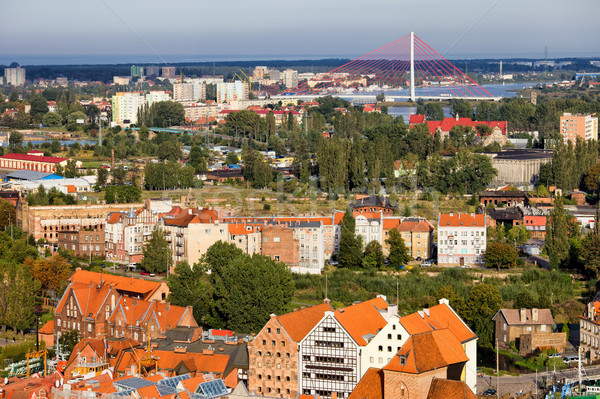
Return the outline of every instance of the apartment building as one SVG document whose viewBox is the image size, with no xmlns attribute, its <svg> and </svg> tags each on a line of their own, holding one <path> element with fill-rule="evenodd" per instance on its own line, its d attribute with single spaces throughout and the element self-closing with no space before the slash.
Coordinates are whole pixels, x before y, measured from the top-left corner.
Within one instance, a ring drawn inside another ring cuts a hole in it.
<svg viewBox="0 0 600 399">
<path fill-rule="evenodd" d="M 600 357 L 600 301 L 595 301 L 587 304 L 587 308 L 580 317 L 580 346 L 584 357 L 590 362 L 597 361 Z"/>
<path fill-rule="evenodd" d="M 389 238 L 389 234 L 392 229 L 398 230 L 406 245 L 410 251 L 410 255 L 415 259 L 426 259 L 430 258 L 432 254 L 434 233 L 434 227 L 427 219 L 410 217 L 408 218 L 385 218 L 383 221 L 383 248 L 384 254 L 388 254 L 390 247 L 387 241 Z"/>
<path fill-rule="evenodd" d="M 198 262 L 203 254 L 214 244 L 219 241 L 228 242 L 229 238 L 229 225 L 219 220 L 217 212 L 212 208 L 188 208 L 182 209 L 180 208 L 176 211 L 171 212 L 160 219 L 158 225 L 164 232 L 173 254 L 173 260 L 175 265 L 183 261 L 187 261 L 191 265 Z"/>
<path fill-rule="evenodd" d="M 578 137 L 585 141 L 594 140 L 598 140 L 598 117 L 594 114 L 578 114 L 564 113 L 560 118 L 560 132 L 566 145 L 569 141 L 575 146 Z"/>
<path fill-rule="evenodd" d="M 25 68 L 19 66 L 12 68 L 4 68 L 4 84 L 8 85 L 17 86 L 21 86 L 25 84 L 25 78 L 26 72 Z"/>
<path fill-rule="evenodd" d="M 146 95 L 146 103 L 148 107 L 155 103 L 165 101 L 171 101 L 171 98 L 168 92 L 164 91 L 149 91 Z"/>
<path fill-rule="evenodd" d="M 147 102 L 143 92 L 117 92 L 112 98 L 112 121 L 113 125 L 126 126 L 137 123 L 138 111 Z"/>
<path fill-rule="evenodd" d="M 173 99 L 176 101 L 193 101 L 198 99 L 194 97 L 194 85 L 191 83 L 174 83 L 173 86 Z"/>
<path fill-rule="evenodd" d="M 248 100 L 249 98 L 249 87 L 248 83 L 240 81 L 234 81 L 236 82 L 224 83 L 217 83 L 217 103 L 230 103 L 231 101 Z"/>
<path fill-rule="evenodd" d="M 112 212 L 107 215 L 106 222 L 106 253 L 107 259 L 115 262 L 126 263 L 140 263 L 142 260 L 144 247 L 146 243 L 151 237 L 153 231 L 160 218 L 170 211 L 172 204 L 170 199 L 150 199 L 145 204 L 143 208 L 135 210 L 132 208 L 128 211 Z"/>
<path fill-rule="evenodd" d="M 258 225 L 232 224 L 228 224 L 229 236 L 228 242 L 234 244 L 245 253 L 251 255 L 257 253 L 261 253 L 261 230 L 262 226 Z"/>
<path fill-rule="evenodd" d="M 325 313 L 333 310 L 328 301 L 324 303 L 295 311 L 279 316 L 273 314 L 267 323 L 252 341 L 248 343 L 249 370 L 248 377 L 248 390 L 257 393 L 262 396 L 292 398 L 297 397 L 300 391 L 298 386 L 299 378 L 299 344 L 306 335 L 323 317 Z"/>
<path fill-rule="evenodd" d="M 482 214 L 450 214 L 440 214 L 438 225 L 438 264 L 441 266 L 454 266 L 477 265 L 483 263 L 483 255 L 486 249 L 487 240 L 486 229 L 486 215 Z"/>
<path fill-rule="evenodd" d="M 287 89 L 292 88 L 298 86 L 298 71 L 289 69 L 287 69 L 283 71 L 282 76 L 283 82 Z"/>
<path fill-rule="evenodd" d="M 76 256 L 83 257 L 105 257 L 105 238 L 104 225 L 99 225 L 96 231 L 90 229 L 86 230 L 63 232 L 59 232 L 58 247 L 64 250 L 71 252 Z"/>
</svg>

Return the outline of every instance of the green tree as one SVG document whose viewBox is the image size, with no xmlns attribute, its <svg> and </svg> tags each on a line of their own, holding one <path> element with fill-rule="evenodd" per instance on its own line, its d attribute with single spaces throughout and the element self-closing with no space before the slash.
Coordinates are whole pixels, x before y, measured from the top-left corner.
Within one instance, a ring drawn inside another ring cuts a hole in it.
<svg viewBox="0 0 600 399">
<path fill-rule="evenodd" d="M 60 352 L 66 356 L 66 358 L 69 358 L 73 350 L 76 345 L 80 340 L 78 330 L 72 329 L 62 334 L 59 339 L 57 343 L 60 347 Z"/>
<path fill-rule="evenodd" d="M 366 245 L 362 262 L 363 268 L 368 269 L 375 269 L 379 268 L 383 265 L 384 261 L 384 257 L 381 244 L 377 241 L 373 240 Z"/>
<path fill-rule="evenodd" d="M 164 127 L 182 125 L 185 123 L 185 111 L 182 104 L 171 101 L 162 101 L 151 104 L 149 111 L 149 118 L 151 126 Z"/>
<path fill-rule="evenodd" d="M 409 255 L 409 250 L 400 234 L 398 230 L 392 229 L 389 233 L 389 237 L 385 242 L 390 246 L 389 257 L 389 263 L 392 268 L 399 269 L 413 258 Z"/>
<path fill-rule="evenodd" d="M 71 178 L 73 178 L 79 176 L 79 172 L 77 168 L 76 161 L 73 159 L 69 159 L 71 160 L 68 160 L 64 170 L 64 177 Z"/>
<path fill-rule="evenodd" d="M 237 165 L 239 162 L 239 160 L 235 152 L 229 152 L 226 157 L 226 161 L 224 161 L 228 164 L 232 164 Z"/>
<path fill-rule="evenodd" d="M 556 196 L 554 203 L 554 208 L 550 212 L 547 218 L 546 229 L 545 248 L 548 254 L 551 268 L 555 269 L 568 262 L 570 245 L 568 219 L 570 218 L 566 213 L 564 208 L 562 196 Z"/>
<path fill-rule="evenodd" d="M 40 95 L 36 95 L 29 100 L 30 106 L 30 114 L 34 121 L 38 122 L 38 123 L 42 121 L 42 117 L 48 112 L 48 101 L 44 97 Z"/>
<path fill-rule="evenodd" d="M 79 122 L 76 121 L 80 120 L 84 120 L 84 122 L 87 118 L 84 112 L 80 111 L 76 111 L 70 113 L 67 118 L 67 122 L 70 124 L 74 124 Z"/>
<path fill-rule="evenodd" d="M 207 171 L 207 160 L 209 156 L 204 148 L 198 145 L 195 145 L 191 147 L 189 158 L 189 162 L 192 167 L 194 167 L 195 171 L 198 172 Z"/>
<path fill-rule="evenodd" d="M 502 301 L 499 289 L 495 285 L 487 284 L 479 284 L 472 287 L 465 305 L 465 320 L 469 326 L 479 338 L 478 344 L 482 347 L 489 348 L 494 348 L 494 338 L 493 340 L 494 326 L 493 317 L 500 308 Z"/>
<path fill-rule="evenodd" d="M 243 333 L 257 333 L 269 319 L 271 314 L 284 314 L 288 309 L 294 293 L 294 286 L 291 273 L 285 264 L 277 262 L 266 256 L 255 254 L 251 256 L 244 254 L 227 260 L 223 267 L 207 264 L 208 268 L 212 270 L 211 277 L 213 284 L 213 294 L 211 303 L 210 326 L 226 328 Z"/>
<path fill-rule="evenodd" d="M 106 185 L 108 178 L 109 173 L 107 169 L 101 166 L 97 170 L 97 180 L 95 186 L 95 191 L 99 191 Z"/>
<path fill-rule="evenodd" d="M 21 148 L 23 145 L 23 134 L 19 132 L 10 132 L 9 143 L 9 147 L 10 149 Z"/>
<path fill-rule="evenodd" d="M 597 206 L 594 228 L 583 240 L 580 253 L 585 269 L 588 273 L 590 275 L 597 278 L 600 274 L 600 205 Z"/>
<path fill-rule="evenodd" d="M 361 238 L 355 234 L 355 220 L 351 209 L 349 207 L 343 216 L 340 228 L 341 231 L 338 254 L 339 266 L 351 269 L 359 269 L 362 265 L 362 242 Z"/>
<path fill-rule="evenodd" d="M 62 116 L 59 114 L 55 112 L 48 112 L 42 117 L 42 122 L 45 126 L 54 127 L 62 125 Z"/>
<path fill-rule="evenodd" d="M 194 264 L 192 268 L 187 262 L 181 262 L 175 266 L 175 273 L 170 275 L 167 283 L 169 287 L 170 291 L 168 299 L 171 304 L 178 306 L 193 306 L 193 310 L 194 317 L 199 324 L 208 326 L 205 319 L 209 311 L 210 298 L 212 297 L 205 266 L 203 263 Z"/>
<path fill-rule="evenodd" d="M 116 185 L 120 185 L 124 184 L 126 178 L 127 172 L 124 168 L 123 166 L 116 166 L 111 170 L 112 178 L 112 184 Z"/>
<path fill-rule="evenodd" d="M 176 161 L 182 159 L 182 152 L 179 143 L 170 140 L 161 143 L 158 147 L 157 152 L 158 159 L 162 161 L 165 160 Z"/>
<path fill-rule="evenodd" d="M 516 266 L 516 262 L 518 258 L 518 253 L 512 245 L 497 242 L 488 243 L 484 256 L 485 265 L 489 268 L 495 267 L 499 270 L 501 268 L 511 268 Z"/>
<path fill-rule="evenodd" d="M 172 252 L 165 237 L 164 231 L 158 228 L 155 228 L 152 233 L 151 237 L 146 244 L 143 251 L 143 259 L 141 265 L 142 269 L 149 272 L 156 272 L 161 273 L 165 272 L 172 267 L 173 261 L 172 256 Z"/>
<path fill-rule="evenodd" d="M 16 226 L 16 213 L 15 206 L 7 200 L 0 199 L 0 230 L 10 232 L 10 227 L 11 223 Z"/>
</svg>

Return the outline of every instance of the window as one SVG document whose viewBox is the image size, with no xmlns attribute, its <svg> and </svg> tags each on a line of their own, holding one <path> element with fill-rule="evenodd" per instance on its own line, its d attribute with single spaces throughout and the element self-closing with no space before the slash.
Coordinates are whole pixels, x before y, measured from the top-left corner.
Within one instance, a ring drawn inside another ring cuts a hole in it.
<svg viewBox="0 0 600 399">
<path fill-rule="evenodd" d="M 262 356 L 262 351 L 258 351 L 257 354 L 257 356 Z"/>
<path fill-rule="evenodd" d="M 280 328 L 277 328 L 276 331 L 277 334 L 280 334 Z"/>
<path fill-rule="evenodd" d="M 336 331 L 335 327 L 323 327 L 323 332 L 334 332 Z"/>
<path fill-rule="evenodd" d="M 397 336 L 397 340 L 402 340 L 402 338 L 401 334 L 398 334 Z"/>
<path fill-rule="evenodd" d="M 280 237 L 274 237 L 273 241 L 277 243 L 280 242 Z"/>
<path fill-rule="evenodd" d="M 387 349 L 388 352 L 392 352 L 392 347 L 390 346 L 388 346 Z"/>
<path fill-rule="evenodd" d="M 266 340 L 263 340 L 262 343 L 262 345 L 266 345 Z"/>
<path fill-rule="evenodd" d="M 267 328 L 267 333 L 271 333 L 271 328 Z"/>
<path fill-rule="evenodd" d="M 378 351 L 381 351 L 379 352 L 383 351 L 383 347 L 381 345 L 378 347 Z"/>
<path fill-rule="evenodd" d="M 90 324 L 88 324 L 88 328 L 87 329 L 90 334 L 92 330 L 92 325 Z"/>
<path fill-rule="evenodd" d="M 275 346 L 276 345 L 276 341 L 273 340 L 272 342 L 272 346 Z"/>
<path fill-rule="evenodd" d="M 269 241 L 268 237 L 265 237 L 264 240 L 264 242 L 269 242 Z"/>
<path fill-rule="evenodd" d="M 388 340 L 391 340 L 392 338 L 392 334 L 388 334 L 387 337 Z"/>
<path fill-rule="evenodd" d="M 287 346 L 286 345 L 285 341 L 281 341 L 281 346 L 283 347 Z"/>
<path fill-rule="evenodd" d="M 258 374 L 258 379 L 261 380 L 262 379 L 262 375 L 260 374 Z"/>
<path fill-rule="evenodd" d="M 286 381 L 289 382 L 290 381 L 290 377 L 288 376 L 286 376 Z M 289 394 L 289 389 L 288 392 Z"/>
<path fill-rule="evenodd" d="M 266 355 L 267 357 L 271 357 L 271 352 L 267 352 Z"/>
<path fill-rule="evenodd" d="M 290 353 L 288 353 L 290 352 L 286 353 L 286 358 L 290 358 Z"/>
</svg>

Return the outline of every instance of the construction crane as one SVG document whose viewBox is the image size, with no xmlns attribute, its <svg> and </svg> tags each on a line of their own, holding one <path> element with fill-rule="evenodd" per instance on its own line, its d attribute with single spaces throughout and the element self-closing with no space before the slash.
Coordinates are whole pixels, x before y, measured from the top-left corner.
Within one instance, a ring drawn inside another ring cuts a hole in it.
<svg viewBox="0 0 600 399">
<path fill-rule="evenodd" d="M 234 72 L 234 74 L 231 80 L 231 82 L 234 82 L 236 78 L 236 77 L 240 80 L 244 82 L 248 83 L 249 88 L 248 86 L 249 93 L 252 89 L 251 84 L 251 78 L 250 78 L 244 73 L 242 69 L 239 69 L 239 73 L 240 71 L 241 75 L 238 74 L 238 72 Z"/>
</svg>

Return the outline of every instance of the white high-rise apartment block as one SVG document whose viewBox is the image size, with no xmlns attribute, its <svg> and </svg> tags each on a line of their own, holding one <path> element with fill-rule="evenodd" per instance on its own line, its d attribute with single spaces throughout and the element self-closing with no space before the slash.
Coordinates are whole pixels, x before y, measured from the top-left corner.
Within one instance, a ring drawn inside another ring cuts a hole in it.
<svg viewBox="0 0 600 399">
<path fill-rule="evenodd" d="M 483 254 L 485 253 L 487 241 L 486 232 L 486 215 L 482 214 L 451 214 L 440 214 L 438 226 L 438 264 L 441 266 L 456 266 L 475 265 L 483 263 Z"/>
<path fill-rule="evenodd" d="M 288 88 L 292 88 L 298 86 L 298 71 L 289 69 L 287 69 L 283 71 L 283 81 L 287 89 Z"/>
<path fill-rule="evenodd" d="M 170 95 L 167 92 L 163 91 L 150 91 L 146 96 L 146 103 L 149 108 L 153 103 L 155 103 L 165 101 L 171 101 Z"/>
<path fill-rule="evenodd" d="M 20 86 L 25 84 L 25 68 L 17 67 L 13 68 L 4 68 L 4 83 L 8 85 L 9 84 L 16 86 Z"/>
<path fill-rule="evenodd" d="M 176 101 L 189 101 L 196 100 L 194 97 L 194 89 L 192 83 L 174 83 L 173 86 L 173 99 Z"/>
<path fill-rule="evenodd" d="M 143 92 L 117 92 L 112 98 L 112 109 L 113 125 L 128 126 L 131 124 L 136 124 L 137 120 L 138 110 L 147 102 Z"/>
<path fill-rule="evenodd" d="M 249 99 L 249 88 L 247 83 L 240 81 L 236 81 L 231 83 L 217 83 L 217 102 L 221 103 L 234 101 L 245 100 Z"/>
</svg>

